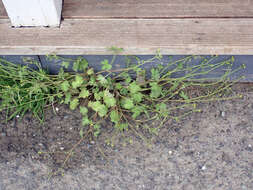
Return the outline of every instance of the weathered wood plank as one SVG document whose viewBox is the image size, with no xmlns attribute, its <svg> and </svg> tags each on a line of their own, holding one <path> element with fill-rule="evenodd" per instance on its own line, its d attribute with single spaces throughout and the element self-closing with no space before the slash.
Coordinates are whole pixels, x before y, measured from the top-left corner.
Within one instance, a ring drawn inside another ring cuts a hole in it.
<svg viewBox="0 0 253 190">
<path fill-rule="evenodd" d="M 159 47 L 162 54 L 252 54 L 253 50 L 253 19 L 87 19 L 83 20 L 73 19 L 67 19 L 62 22 L 61 28 L 11 28 L 8 20 L 0 20 L 0 54 L 38 54 L 40 55 L 53 53 L 74 55 L 81 54 L 111 54 L 108 48 L 112 46 L 121 47 L 125 49 L 125 54 L 154 54 Z"/>
<path fill-rule="evenodd" d="M 66 18 L 134 18 L 196 18 L 205 17 L 203 18 L 211 17 L 215 18 L 222 17 L 229 17 L 233 18 L 240 17 L 253 18 L 253 0 L 101 0 L 65 0 L 63 10 L 63 17 Z"/>
<path fill-rule="evenodd" d="M 245 17 L 246 18 L 253 18 L 253 0 L 206 0 L 202 1 L 198 0 L 102 0 L 64 0 L 63 15 L 64 18 L 186 18 L 197 18 L 204 17 L 206 18 L 211 17 L 216 18 L 220 17 L 239 18 Z M 0 0 L 0 18 L 8 18 L 2 3 L 2 0 Z"/>
</svg>

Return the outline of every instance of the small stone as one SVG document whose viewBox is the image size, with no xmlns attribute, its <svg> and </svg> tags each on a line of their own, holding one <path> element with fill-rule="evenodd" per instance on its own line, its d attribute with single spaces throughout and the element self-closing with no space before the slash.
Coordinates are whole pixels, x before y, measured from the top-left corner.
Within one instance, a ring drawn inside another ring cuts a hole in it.
<svg viewBox="0 0 253 190">
<path fill-rule="evenodd" d="M 172 155 L 173 152 L 171 151 L 167 152 L 170 154 L 168 155 Z"/>
<path fill-rule="evenodd" d="M 223 111 L 221 111 L 221 116 L 224 117 L 226 116 L 226 113 Z"/>
<path fill-rule="evenodd" d="M 21 116 L 17 115 L 16 118 L 19 118 Z"/>
<path fill-rule="evenodd" d="M 57 106 L 55 109 L 58 113 L 59 109 Z"/>
<path fill-rule="evenodd" d="M 95 144 L 95 142 L 93 141 L 90 142 L 91 144 Z"/>
<path fill-rule="evenodd" d="M 250 144 L 247 146 L 250 148 L 253 146 Z"/>
<path fill-rule="evenodd" d="M 64 147 L 60 147 L 60 150 L 64 150 Z"/>
<path fill-rule="evenodd" d="M 38 144 L 39 146 L 43 146 L 43 144 L 41 143 Z"/>
<path fill-rule="evenodd" d="M 2 132 L 4 133 L 0 133 L 1 136 L 4 137 L 6 136 L 6 133 Z"/>
<path fill-rule="evenodd" d="M 70 116 L 66 115 L 65 114 L 64 119 L 68 119 L 69 117 Z"/>
<path fill-rule="evenodd" d="M 201 170 L 206 170 L 206 166 L 204 166 L 206 165 L 202 166 Z"/>
</svg>

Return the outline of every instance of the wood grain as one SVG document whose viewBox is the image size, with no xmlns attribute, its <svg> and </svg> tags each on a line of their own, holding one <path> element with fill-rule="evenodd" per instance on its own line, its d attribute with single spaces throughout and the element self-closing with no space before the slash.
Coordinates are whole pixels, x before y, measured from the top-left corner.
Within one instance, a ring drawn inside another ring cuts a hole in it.
<svg viewBox="0 0 253 190">
<path fill-rule="evenodd" d="M 104 18 L 151 18 L 202 18 L 200 17 L 209 18 L 253 18 L 253 0 L 64 0 L 63 13 L 63 18 Z M 0 18 L 8 18 L 2 3 L 2 0 L 0 0 Z"/>
<path fill-rule="evenodd" d="M 0 22 L 0 54 L 13 54 L 31 54 L 40 55 L 53 53 L 74 55 L 83 54 L 111 54 L 108 48 L 112 46 L 120 47 L 125 49 L 124 54 L 154 54 L 159 47 L 162 54 L 245 54 L 252 54 L 253 50 L 253 19 L 87 19 L 83 20 L 73 19 L 67 19 L 63 21 L 60 28 L 11 28 L 9 21 L 1 19 Z"/>
<path fill-rule="evenodd" d="M 232 18 L 253 18 L 253 0 L 65 0 L 63 10 L 63 17 L 66 18 L 111 18 L 198 18 L 202 17 L 207 18 L 217 18 L 221 17 Z"/>
</svg>

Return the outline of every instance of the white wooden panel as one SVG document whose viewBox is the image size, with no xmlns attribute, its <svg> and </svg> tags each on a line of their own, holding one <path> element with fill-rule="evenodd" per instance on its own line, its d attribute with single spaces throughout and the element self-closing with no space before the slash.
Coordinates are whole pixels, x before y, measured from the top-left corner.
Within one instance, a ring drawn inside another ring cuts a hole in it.
<svg viewBox="0 0 253 190">
<path fill-rule="evenodd" d="M 3 0 L 5 7 L 12 24 L 12 26 L 16 27 L 27 26 L 59 26 L 61 17 L 62 4 L 62 0 Z"/>
</svg>

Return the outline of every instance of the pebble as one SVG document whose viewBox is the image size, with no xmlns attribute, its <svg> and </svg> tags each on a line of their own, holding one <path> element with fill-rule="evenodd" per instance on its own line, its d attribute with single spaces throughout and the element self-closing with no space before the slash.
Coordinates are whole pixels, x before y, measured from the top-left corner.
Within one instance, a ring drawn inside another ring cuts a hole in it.
<svg viewBox="0 0 253 190">
<path fill-rule="evenodd" d="M 43 144 L 41 143 L 38 144 L 39 146 L 43 146 Z"/>
<path fill-rule="evenodd" d="M 64 147 L 60 147 L 60 150 L 64 150 Z"/>
<path fill-rule="evenodd" d="M 250 144 L 247 146 L 250 148 L 253 146 Z"/>
<path fill-rule="evenodd" d="M 223 117 L 227 116 L 226 115 L 226 114 L 223 110 L 221 113 L 222 118 Z"/>
<path fill-rule="evenodd" d="M 171 151 L 167 152 L 170 154 L 168 155 L 172 155 L 173 152 Z"/>
<path fill-rule="evenodd" d="M 64 119 L 68 119 L 69 117 L 70 116 L 66 115 L 65 114 Z"/>
<path fill-rule="evenodd" d="M 6 135 L 6 133 L 2 132 L 4 133 L 0 133 L 1 136 L 5 137 Z"/>
<path fill-rule="evenodd" d="M 202 166 L 201 170 L 206 170 L 206 166 L 204 166 L 206 165 Z"/>
</svg>

